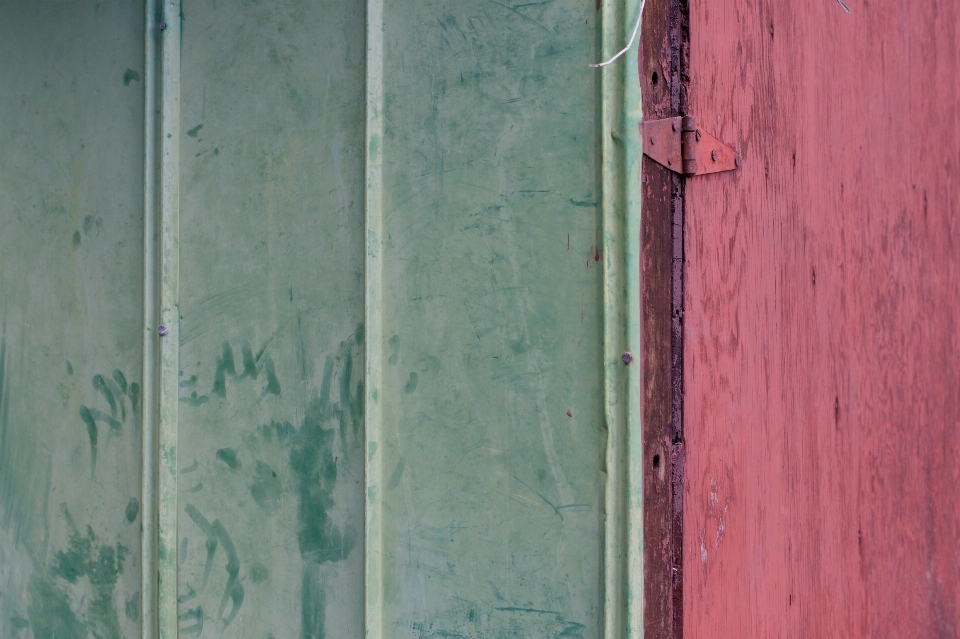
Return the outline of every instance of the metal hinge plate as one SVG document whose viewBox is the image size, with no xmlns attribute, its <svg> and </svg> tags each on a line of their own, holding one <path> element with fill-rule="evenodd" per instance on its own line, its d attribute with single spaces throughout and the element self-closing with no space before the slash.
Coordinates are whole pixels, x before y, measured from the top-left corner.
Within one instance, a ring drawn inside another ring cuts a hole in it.
<svg viewBox="0 0 960 639">
<path fill-rule="evenodd" d="M 640 126 L 643 143 L 643 153 L 656 162 L 677 173 L 688 176 L 701 175 L 739 169 L 741 162 L 741 157 L 734 149 L 697 127 L 695 116 L 683 116 L 642 122 Z"/>
</svg>

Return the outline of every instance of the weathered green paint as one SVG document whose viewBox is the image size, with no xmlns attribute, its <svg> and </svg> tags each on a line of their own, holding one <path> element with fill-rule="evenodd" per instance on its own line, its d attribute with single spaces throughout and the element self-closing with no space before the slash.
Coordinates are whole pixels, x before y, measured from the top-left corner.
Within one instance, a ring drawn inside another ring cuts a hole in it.
<svg viewBox="0 0 960 639">
<path fill-rule="evenodd" d="M 623 254 L 625 293 L 619 302 L 626 329 L 624 338 L 628 349 L 635 357 L 635 365 L 627 369 L 627 378 L 623 396 L 626 402 L 623 429 L 625 433 L 623 471 L 619 476 L 624 492 L 625 545 L 617 552 L 608 553 L 606 562 L 620 562 L 624 570 L 619 586 L 625 599 L 619 606 L 624 612 L 623 637 L 640 638 L 643 634 L 643 462 L 641 410 L 641 372 L 642 345 L 640 335 L 641 284 L 640 277 L 641 167 L 642 149 L 640 137 L 637 133 L 642 119 L 640 85 L 634 78 L 638 78 L 639 56 L 633 48 L 623 58 L 623 76 L 615 79 L 622 82 L 622 94 L 614 94 L 621 109 L 621 157 L 624 188 L 621 213 L 624 232 Z M 643 13 L 645 0 L 628 0 L 623 17 L 622 37 L 626 39 L 631 23 L 635 24 Z"/>
<path fill-rule="evenodd" d="M 364 4 L 286 1 L 242 4 L 225 11 L 207 2 L 185 7 L 180 85 L 181 174 L 179 417 L 179 628 L 182 637 L 361 638 L 363 633 L 363 388 L 364 350 L 363 262 Z"/>
<path fill-rule="evenodd" d="M 160 2 L 139 7 L 137 53 L 112 65 L 108 123 L 131 125 L 118 153 L 96 164 L 105 177 L 70 184 L 86 156 L 44 131 L 18 132 L 23 115 L 0 121 L 0 142 L 49 140 L 31 165 L 5 153 L 0 184 L 14 204 L 47 206 L 35 176 L 53 175 L 54 194 L 92 193 L 130 200 L 113 212 L 80 213 L 82 201 L 32 218 L 3 210 L 3 331 L 0 347 L 0 469 L 15 479 L 0 490 L 0 551 L 2 583 L 0 629 L 15 637 L 335 637 L 638 636 L 639 531 L 637 367 L 623 365 L 622 351 L 638 352 L 636 322 L 636 121 L 633 55 L 601 71 L 587 65 L 621 48 L 638 9 L 634 0 L 594 6 L 565 0 L 536 4 L 375 0 L 344 3 L 285 0 L 223 7 Z M 45 447 L 53 432 L 12 431 L 29 398 L 46 424 L 72 421 L 69 446 Z M 49 311 L 21 317 L 35 291 L 60 291 L 87 316 Z M 36 253 L 52 261 L 39 288 L 22 262 Z M 25 372 L 25 326 L 39 324 L 32 372 Z M 67 126 L 78 140 L 97 131 L 85 109 Z M 130 446 L 124 468 L 112 453 L 120 440 Z M 108 306 L 113 315 L 91 314 L 82 304 Z M 78 493 L 86 481 L 102 491 L 94 497 Z M 46 459 L 46 483 L 33 481 Z M 58 335 L 52 321 L 74 321 Z M 56 392 L 69 412 L 57 414 Z M 143 425 L 142 451 L 133 424 Z"/>
<path fill-rule="evenodd" d="M 626 345 L 626 248 L 623 244 L 624 147 L 604 155 L 612 166 L 606 180 L 600 170 L 600 152 L 606 135 L 622 135 L 622 104 L 612 107 L 621 117 L 614 120 L 601 109 L 600 73 L 587 67 L 601 56 L 594 7 L 565 1 L 514 7 L 496 3 L 386 3 L 382 6 L 382 65 L 367 86 L 380 89 L 367 113 L 378 113 L 382 139 L 368 133 L 368 154 L 378 159 L 368 167 L 368 219 L 368 312 L 376 313 L 382 326 L 369 346 L 382 357 L 374 396 L 381 418 L 367 427 L 377 437 L 369 499 L 378 499 L 368 551 L 382 555 L 369 563 L 368 619 L 374 636 L 599 636 L 604 633 L 604 553 L 621 553 L 607 565 L 625 560 L 624 507 L 605 515 L 606 470 L 610 459 L 620 461 L 628 411 L 622 353 Z M 611 484 L 622 485 L 625 465 L 613 466 Z M 608 520 L 616 525 L 606 546 L 603 538 Z M 608 431 L 616 450 L 607 455 Z M 608 636 L 622 636 L 619 628 L 607 628 Z M 610 41 L 624 29 L 610 28 Z"/>
<path fill-rule="evenodd" d="M 604 379 L 607 423 L 604 558 L 604 631 L 607 639 L 642 636 L 642 452 L 640 448 L 640 362 L 624 367 L 624 352 L 637 359 L 640 355 L 639 330 L 639 204 L 640 200 L 638 128 L 640 99 L 638 83 L 627 81 L 636 77 L 637 57 L 631 49 L 618 62 L 601 70 L 602 166 L 602 202 L 604 259 Z M 606 2 L 602 3 L 602 60 L 609 60 L 620 51 L 643 10 L 643 0 L 625 2 Z"/>
<path fill-rule="evenodd" d="M 382 302 L 384 294 L 383 230 L 383 164 L 382 143 L 384 132 L 384 0 L 366 0 L 366 110 L 364 192 L 365 234 L 364 309 L 368 346 L 365 358 L 366 393 L 364 399 L 366 457 L 365 461 L 364 580 L 364 620 L 365 639 L 379 639 L 385 636 L 383 624 L 383 570 L 384 562 L 383 513 L 383 454 L 378 454 L 383 440 L 383 412 L 380 397 L 384 379 L 384 351 L 380 346 L 384 344 Z M 390 357 L 395 363 L 399 337 L 389 342 L 393 353 Z"/>
<path fill-rule="evenodd" d="M 41 1 L 0 3 L 0 237 L 0 638 L 25 639 L 137 637 L 140 633 L 140 536 L 139 506 L 141 466 L 140 412 L 142 399 L 140 325 L 141 320 L 143 104 L 142 84 L 133 80 L 143 72 L 143 7 L 130 2 L 68 3 Z"/>
<path fill-rule="evenodd" d="M 144 23 L 144 117 L 143 130 L 144 150 L 143 183 L 143 312 L 141 325 L 143 386 L 142 405 L 142 534 L 141 555 L 142 565 L 140 610 L 142 614 L 141 631 L 142 639 L 152 639 L 158 636 L 158 564 L 159 518 L 158 500 L 159 482 L 159 414 L 158 406 L 159 338 L 157 327 L 159 296 L 159 269 L 158 170 L 158 106 L 157 83 L 159 61 L 157 54 L 159 34 L 157 27 L 157 0 L 145 0 Z"/>
<path fill-rule="evenodd" d="M 158 374 L 156 382 L 158 456 L 149 460 L 155 465 L 157 481 L 157 541 L 156 560 L 157 582 L 157 623 L 159 639 L 176 639 L 178 619 L 178 565 L 177 542 L 179 506 L 178 502 L 179 392 L 178 384 L 180 324 L 180 151 L 181 72 L 180 67 L 182 14 L 179 0 L 158 0 L 159 71 L 158 188 L 158 257 L 157 304 Z M 153 323 L 154 317 L 145 317 L 148 326 Z"/>
</svg>

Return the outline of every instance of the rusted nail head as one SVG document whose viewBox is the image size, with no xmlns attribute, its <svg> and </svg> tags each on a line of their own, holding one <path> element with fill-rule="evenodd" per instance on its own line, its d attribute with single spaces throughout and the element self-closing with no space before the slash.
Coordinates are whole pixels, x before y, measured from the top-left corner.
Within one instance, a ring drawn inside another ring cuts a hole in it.
<svg viewBox="0 0 960 639">
<path fill-rule="evenodd" d="M 621 359 L 626 364 L 630 364 L 633 360 L 633 356 L 631 352 L 627 351 L 625 352 L 624 352 Z"/>
<path fill-rule="evenodd" d="M 163 324 L 158 325 L 158 333 L 161 337 L 162 336 L 166 335 L 168 331 L 167 327 Z"/>
</svg>

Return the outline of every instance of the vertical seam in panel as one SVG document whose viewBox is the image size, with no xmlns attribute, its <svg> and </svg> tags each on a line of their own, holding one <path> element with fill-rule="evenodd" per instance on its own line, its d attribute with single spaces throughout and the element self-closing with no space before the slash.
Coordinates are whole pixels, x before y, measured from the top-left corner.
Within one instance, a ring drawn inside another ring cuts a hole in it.
<svg viewBox="0 0 960 639">
<path fill-rule="evenodd" d="M 673 638 L 683 638 L 683 549 L 683 495 L 685 460 L 684 411 L 684 308 L 685 246 L 686 180 L 681 176 L 673 176 L 676 191 L 672 201 L 672 242 L 673 246 L 671 315 L 672 389 L 671 484 L 671 498 L 672 594 Z M 672 109 L 681 115 L 687 115 L 687 94 L 689 86 L 689 0 L 674 0 L 671 10 L 671 73 L 675 75 L 671 82 Z"/>
<path fill-rule="evenodd" d="M 383 84 L 383 0 L 367 0 L 366 114 L 365 165 L 365 322 L 366 329 L 364 419 L 365 429 L 365 546 L 364 550 L 365 632 L 367 639 L 379 639 L 382 635 L 383 590 L 381 496 L 382 462 L 383 454 L 381 436 L 382 412 L 381 402 L 383 271 L 382 238 L 383 208 L 382 162 L 384 89 Z"/>
<path fill-rule="evenodd" d="M 641 183 L 643 210 L 641 221 L 641 332 L 642 452 L 644 456 L 642 470 L 644 557 L 644 633 L 657 639 L 670 639 L 682 636 L 683 611 L 682 556 L 683 492 L 682 383 L 683 219 L 684 179 L 648 159 L 641 159 L 644 174 Z M 644 17 L 640 64 L 637 77 L 642 86 L 643 117 L 664 118 L 686 114 L 686 29 L 684 18 L 688 0 L 654 0 Z"/>
<path fill-rule="evenodd" d="M 157 305 L 159 296 L 157 272 L 157 213 L 156 112 L 157 50 L 155 37 L 156 31 L 156 0 L 146 0 L 144 27 L 144 147 L 143 222 L 144 244 L 143 269 L 143 329 L 141 422 L 142 426 L 141 565 L 141 627 L 143 639 L 154 639 L 157 635 L 157 482 L 159 468 L 157 425 L 157 380 L 158 364 Z"/>
<path fill-rule="evenodd" d="M 608 639 L 641 636 L 641 598 L 635 595 L 634 581 L 639 580 L 642 592 L 642 552 L 640 535 L 642 494 L 637 488 L 638 474 L 633 467 L 641 458 L 634 454 L 639 432 L 639 387 L 638 364 L 631 364 L 632 354 L 638 352 L 639 330 L 639 246 L 637 198 L 626 195 L 628 186 L 636 187 L 638 180 L 627 177 L 628 167 L 636 167 L 636 160 L 627 156 L 638 149 L 631 129 L 625 124 L 638 114 L 626 101 L 638 97 L 636 90 L 628 92 L 625 87 L 627 62 L 621 60 L 600 70 L 602 224 L 604 264 L 604 378 L 607 433 L 604 539 L 604 636 Z M 601 59 L 607 59 L 622 47 L 627 33 L 642 9 L 642 0 L 605 0 L 602 6 L 601 27 Z"/>
<path fill-rule="evenodd" d="M 641 188 L 640 173 L 642 150 L 639 125 L 642 121 L 638 55 L 632 50 L 625 55 L 625 71 L 623 80 L 622 123 L 624 153 L 625 259 L 626 308 L 625 313 L 627 350 L 632 353 L 635 361 L 627 370 L 626 388 L 623 392 L 627 402 L 625 410 L 626 450 L 625 470 L 626 480 L 627 538 L 625 587 L 626 593 L 626 631 L 623 635 L 629 639 L 640 639 L 643 635 L 643 492 L 642 488 L 643 464 L 641 409 L 641 353 L 640 242 Z M 626 0 L 627 26 L 634 20 L 640 20 L 645 4 L 644 0 Z"/>
<path fill-rule="evenodd" d="M 160 184 L 160 322 L 165 330 L 160 339 L 159 420 L 160 455 L 159 459 L 158 548 L 158 615 L 159 635 L 160 639 L 174 639 L 177 635 L 177 451 L 178 417 L 179 319 L 179 171 L 180 117 L 180 73 L 181 21 L 179 0 L 161 0 L 161 49 Z"/>
</svg>

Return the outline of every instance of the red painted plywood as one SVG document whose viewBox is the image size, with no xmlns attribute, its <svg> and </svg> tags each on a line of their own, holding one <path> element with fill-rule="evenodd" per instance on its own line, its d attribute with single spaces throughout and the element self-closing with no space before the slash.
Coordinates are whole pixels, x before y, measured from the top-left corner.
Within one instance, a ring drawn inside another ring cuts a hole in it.
<svg viewBox="0 0 960 639">
<path fill-rule="evenodd" d="M 683 385 L 685 459 L 683 505 L 683 636 L 691 637 L 956 637 L 960 602 L 960 133 L 960 2 L 950 1 L 849 0 L 850 14 L 835 1 L 694 0 L 690 5 L 688 109 L 705 129 L 742 149 L 744 164 L 740 172 L 687 179 L 685 188 Z"/>
</svg>

